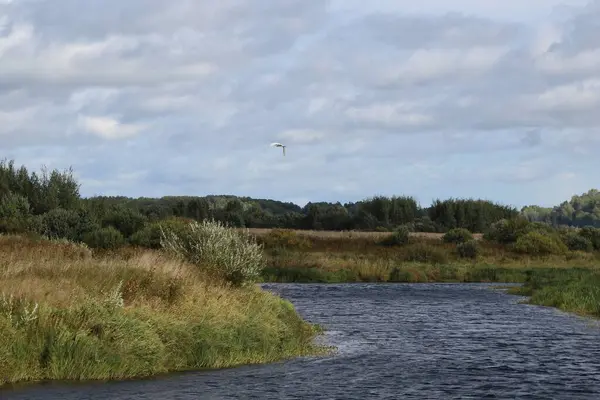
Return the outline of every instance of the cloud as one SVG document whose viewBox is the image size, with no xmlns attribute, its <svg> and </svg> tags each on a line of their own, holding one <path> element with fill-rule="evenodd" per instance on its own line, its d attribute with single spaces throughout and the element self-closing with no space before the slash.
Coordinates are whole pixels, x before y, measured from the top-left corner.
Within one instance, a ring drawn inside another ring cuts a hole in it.
<svg viewBox="0 0 600 400">
<path fill-rule="evenodd" d="M 106 117 L 80 116 L 78 120 L 79 126 L 84 130 L 103 139 L 112 140 L 130 138 L 135 136 L 143 130 L 145 126 L 133 124 L 123 124 L 114 118 Z"/>
<path fill-rule="evenodd" d="M 284 139 L 291 143 L 305 144 L 318 142 L 322 140 L 325 136 L 323 132 L 308 130 L 289 129 L 282 132 L 278 135 L 279 138 Z"/>
<path fill-rule="evenodd" d="M 571 0 L 491 1 L 375 1 L 229 0 L 218 2 L 138 0 L 88 0 L 32 0 L 0 3 L 0 135 L 5 154 L 34 168 L 43 163 L 59 169 L 72 165 L 81 178 L 83 194 L 106 193 L 137 196 L 226 193 L 283 199 L 350 201 L 378 193 L 414 195 L 425 203 L 436 197 L 479 196 L 518 205 L 540 200 L 545 204 L 562 201 L 567 189 L 556 190 L 556 185 L 577 189 L 596 184 L 593 172 L 600 166 L 593 155 L 600 149 L 600 38 L 597 34 L 600 1 Z M 286 158 L 268 145 L 277 140 L 290 145 Z"/>
</svg>

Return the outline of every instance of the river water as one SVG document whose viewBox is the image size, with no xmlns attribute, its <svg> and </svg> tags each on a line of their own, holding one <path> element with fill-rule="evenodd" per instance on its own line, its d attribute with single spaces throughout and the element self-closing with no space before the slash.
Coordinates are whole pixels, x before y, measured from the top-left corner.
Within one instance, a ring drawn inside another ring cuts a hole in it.
<svg viewBox="0 0 600 400">
<path fill-rule="evenodd" d="M 596 322 L 549 308 L 520 304 L 521 297 L 508 295 L 485 284 L 374 284 L 318 285 L 271 284 L 264 287 L 291 300 L 303 316 L 312 322 L 320 323 L 328 330 L 325 340 L 339 349 L 335 355 L 320 358 L 308 358 L 273 364 L 216 371 L 177 374 L 148 380 L 106 383 L 63 384 L 59 383 L 20 387 L 0 392 L 1 399 L 117 400 L 258 399 L 536 399 L 600 399 L 600 328 Z"/>
</svg>

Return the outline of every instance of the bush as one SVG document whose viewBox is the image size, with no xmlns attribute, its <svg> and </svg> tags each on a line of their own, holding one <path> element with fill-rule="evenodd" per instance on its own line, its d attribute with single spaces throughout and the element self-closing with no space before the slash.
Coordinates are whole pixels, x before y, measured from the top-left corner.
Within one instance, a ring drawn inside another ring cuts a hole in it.
<svg viewBox="0 0 600 400">
<path fill-rule="evenodd" d="M 511 219 L 503 219 L 491 225 L 484 235 L 484 240 L 493 241 L 503 244 L 515 243 L 521 236 L 528 233 L 532 227 L 531 223 L 527 220 L 523 218 L 515 218 Z"/>
<path fill-rule="evenodd" d="M 188 232 L 182 232 L 166 227 L 162 229 L 161 245 L 169 252 L 201 268 L 206 268 L 210 272 L 237 286 L 252 283 L 258 280 L 265 265 L 262 248 L 248 230 L 240 231 L 230 228 L 220 222 L 206 220 L 201 223 L 195 221 L 190 223 Z"/>
<path fill-rule="evenodd" d="M 50 238 L 62 238 L 74 241 L 78 241 L 80 232 L 79 228 L 80 222 L 80 217 L 76 211 L 71 210 L 67 210 L 60 208 L 56 208 L 42 215 L 42 221 L 41 234 Z"/>
<path fill-rule="evenodd" d="M 120 205 L 112 208 L 102 221 L 104 227 L 112 226 L 121 232 L 125 237 L 129 237 L 138 231 L 142 229 L 147 222 L 147 218 L 138 212 L 125 206 Z"/>
<path fill-rule="evenodd" d="M 594 249 L 596 250 L 600 250 L 600 228 L 588 227 L 584 227 L 580 229 L 579 235 L 589 240 L 592 244 Z"/>
<path fill-rule="evenodd" d="M 464 258 L 468 258 L 475 259 L 479 256 L 480 252 L 480 248 L 478 242 L 472 239 L 458 244 L 456 248 L 459 257 Z"/>
<path fill-rule="evenodd" d="M 473 236 L 471 232 L 467 229 L 463 228 L 455 228 L 448 231 L 443 237 L 443 241 L 447 243 L 464 243 L 468 241 L 473 240 Z"/>
<path fill-rule="evenodd" d="M 589 252 L 593 251 L 593 244 L 591 240 L 577 233 L 573 232 L 569 232 L 568 234 L 564 235 L 563 240 L 569 250 L 574 251 L 578 251 Z"/>
<path fill-rule="evenodd" d="M 539 232 L 534 231 L 519 237 L 515 245 L 515 250 L 520 253 L 535 256 L 560 255 L 566 253 L 568 249 L 566 245 L 557 237 L 553 236 L 545 235 Z"/>
<path fill-rule="evenodd" d="M 381 241 L 381 244 L 387 246 L 399 246 L 407 244 L 409 241 L 409 229 L 404 226 L 400 226 L 391 234 L 387 237 Z"/>
<path fill-rule="evenodd" d="M 154 249 L 161 249 L 161 227 L 172 231 L 176 231 L 179 235 L 184 234 L 187 230 L 189 233 L 189 224 L 190 220 L 185 220 L 181 218 L 172 218 L 161 221 L 152 223 L 146 226 L 142 229 L 134 233 L 129 239 L 129 243 L 135 246 Z"/>
<path fill-rule="evenodd" d="M 113 227 L 107 227 L 85 234 L 83 238 L 83 242 L 87 244 L 89 247 L 98 249 L 109 250 L 115 249 L 121 247 L 125 242 L 123 235 L 117 229 Z"/>
<path fill-rule="evenodd" d="M 411 246 L 407 247 L 404 259 L 406 261 L 439 264 L 448 263 L 448 256 L 447 252 L 442 249 L 436 248 L 436 247 L 426 243 L 419 242 Z"/>
<path fill-rule="evenodd" d="M 428 232 L 435 233 L 442 232 L 442 228 L 437 224 L 431 220 L 430 216 L 425 216 L 420 218 L 416 218 L 413 223 L 414 231 L 419 232 Z"/>
</svg>

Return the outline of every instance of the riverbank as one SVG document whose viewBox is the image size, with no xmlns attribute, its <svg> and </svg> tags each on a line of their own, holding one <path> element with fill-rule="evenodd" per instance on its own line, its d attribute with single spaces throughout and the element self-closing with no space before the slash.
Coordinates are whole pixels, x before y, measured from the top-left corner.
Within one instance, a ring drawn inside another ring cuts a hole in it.
<svg viewBox="0 0 600 400">
<path fill-rule="evenodd" d="M 552 307 L 565 311 L 588 317 L 600 318 L 600 271 L 596 269 L 582 268 L 573 268 L 569 269 L 546 269 L 532 270 L 522 286 L 510 288 L 509 293 L 528 297 L 527 303 L 538 305 Z"/>
<path fill-rule="evenodd" d="M 416 282 L 493 282 L 522 283 L 526 281 L 529 271 L 549 267 L 564 269 L 578 268 L 595 269 L 600 265 L 600 252 L 571 250 L 565 244 L 549 242 L 557 247 L 557 251 L 539 252 L 540 243 L 534 242 L 523 250 L 513 244 L 503 244 L 474 235 L 474 240 L 456 243 L 444 240 L 444 235 L 411 234 L 403 243 L 390 244 L 391 233 L 338 232 L 334 234 L 325 232 L 308 232 L 280 230 L 253 232 L 263 243 L 268 264 L 261 274 L 264 282 L 299 283 Z"/>
<path fill-rule="evenodd" d="M 302 320 L 291 303 L 254 286 L 236 287 L 208 277 L 196 266 L 175 259 L 161 252 L 141 249 L 127 253 L 95 255 L 85 246 L 63 241 L 36 240 L 15 236 L 0 236 L 0 384 L 46 380 L 107 380 L 143 377 L 177 371 L 219 368 L 276 361 L 321 352 L 313 341 L 320 329 Z"/>
</svg>

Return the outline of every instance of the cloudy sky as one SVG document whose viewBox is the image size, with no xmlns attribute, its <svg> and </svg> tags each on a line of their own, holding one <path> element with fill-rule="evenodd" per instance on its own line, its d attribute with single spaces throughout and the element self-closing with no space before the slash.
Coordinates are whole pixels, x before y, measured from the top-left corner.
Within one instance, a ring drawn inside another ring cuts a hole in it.
<svg viewBox="0 0 600 400">
<path fill-rule="evenodd" d="M 568 0 L 369 0 L 170 0 L 0 0 L 0 156 L 35 169 L 73 167 L 82 184 L 82 194 L 143 196 L 233 194 L 292 201 L 301 205 L 309 201 L 354 201 L 373 195 L 413 195 L 425 206 L 435 198 L 462 197 L 485 198 L 519 207 L 528 204 L 553 205 L 598 185 L 600 145 L 600 1 Z M 287 143 L 287 157 L 268 145 L 275 140 Z"/>
</svg>

